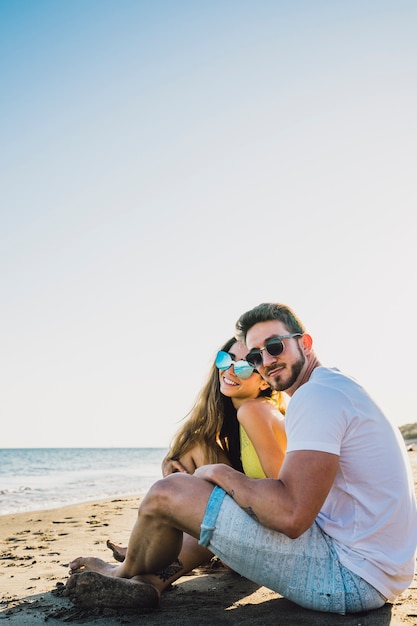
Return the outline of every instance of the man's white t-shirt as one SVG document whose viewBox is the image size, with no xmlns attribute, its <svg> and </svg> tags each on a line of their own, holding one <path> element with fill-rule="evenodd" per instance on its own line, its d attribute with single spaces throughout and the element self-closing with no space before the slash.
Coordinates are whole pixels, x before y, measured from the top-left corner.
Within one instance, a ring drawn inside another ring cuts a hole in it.
<svg viewBox="0 0 417 626">
<path fill-rule="evenodd" d="M 413 578 L 417 540 L 417 512 L 412 474 L 404 442 L 398 428 L 392 425 L 376 404 L 357 382 L 334 368 L 320 367 L 314 370 L 310 379 L 295 392 L 289 403 L 286 415 L 286 426 L 288 441 L 287 453 L 298 450 L 316 450 L 339 455 L 339 468 L 334 482 L 316 520 L 321 529 L 333 539 L 335 549 L 342 564 L 367 581 L 391 601 L 409 586 Z"/>
</svg>

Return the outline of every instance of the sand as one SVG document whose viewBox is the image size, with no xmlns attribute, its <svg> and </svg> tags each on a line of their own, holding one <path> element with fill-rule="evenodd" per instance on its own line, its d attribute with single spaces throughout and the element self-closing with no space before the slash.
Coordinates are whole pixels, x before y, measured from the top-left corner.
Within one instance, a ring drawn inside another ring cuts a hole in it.
<svg viewBox="0 0 417 626">
<path fill-rule="evenodd" d="M 89 613 L 75 608 L 62 594 L 62 587 L 68 577 L 68 564 L 75 556 L 94 555 L 113 561 L 111 553 L 106 546 L 107 539 L 122 543 L 126 542 L 136 516 L 139 498 L 130 497 L 115 500 L 90 503 L 44 511 L 0 516 L 0 598 L 0 619 L 13 626 L 34 626 L 47 623 L 52 626 L 68 623 L 85 623 L 107 626 L 119 624 L 163 625 L 211 625 L 236 624 L 297 626 L 301 625 L 322 626 L 393 626 L 417 624 L 417 574 L 409 589 L 393 604 L 389 603 L 380 610 L 355 615 L 341 616 L 310 611 L 301 609 L 278 594 L 245 579 L 220 566 L 201 568 L 178 580 L 172 588 L 164 594 L 158 609 L 142 611 L 97 610 Z M 417 444 L 409 453 L 417 490 Z"/>
</svg>

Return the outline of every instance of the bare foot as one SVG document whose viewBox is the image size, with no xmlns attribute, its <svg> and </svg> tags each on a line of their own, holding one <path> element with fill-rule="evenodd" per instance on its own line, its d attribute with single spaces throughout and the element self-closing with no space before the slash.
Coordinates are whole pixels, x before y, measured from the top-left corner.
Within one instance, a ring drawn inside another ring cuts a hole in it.
<svg viewBox="0 0 417 626">
<path fill-rule="evenodd" d="M 109 577 L 93 571 L 85 571 L 79 574 L 72 575 L 67 581 L 64 593 L 75 606 L 86 608 L 104 607 L 109 608 L 157 608 L 159 601 L 159 594 L 154 587 L 135 578 L 127 579 Z"/>
<path fill-rule="evenodd" d="M 125 547 L 120 546 L 114 543 L 109 540 L 107 540 L 106 544 L 109 549 L 112 550 L 114 559 L 120 562 L 123 562 L 125 558 L 127 550 L 127 548 Z"/>
<path fill-rule="evenodd" d="M 118 566 L 111 565 L 107 563 L 101 559 L 94 557 L 79 557 L 70 563 L 70 573 L 71 575 L 89 571 L 99 573 L 108 577 L 113 577 L 117 576 L 117 572 Z"/>
</svg>

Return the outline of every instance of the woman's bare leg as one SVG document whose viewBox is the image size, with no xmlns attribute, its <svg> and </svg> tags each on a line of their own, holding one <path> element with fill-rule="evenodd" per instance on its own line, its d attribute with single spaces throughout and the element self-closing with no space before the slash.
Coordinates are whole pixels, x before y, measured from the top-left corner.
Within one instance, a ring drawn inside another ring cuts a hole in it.
<svg viewBox="0 0 417 626">
<path fill-rule="evenodd" d="M 106 544 L 108 548 L 112 551 L 114 559 L 119 562 L 123 562 L 125 559 L 127 548 L 116 544 L 112 542 L 109 540 L 107 540 Z"/>
</svg>

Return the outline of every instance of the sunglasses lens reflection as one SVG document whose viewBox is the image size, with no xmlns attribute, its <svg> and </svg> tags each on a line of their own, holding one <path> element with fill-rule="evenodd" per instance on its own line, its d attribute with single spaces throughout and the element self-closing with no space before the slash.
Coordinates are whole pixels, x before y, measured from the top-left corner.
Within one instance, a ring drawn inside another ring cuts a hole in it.
<svg viewBox="0 0 417 626">
<path fill-rule="evenodd" d="M 216 367 L 220 370 L 225 370 L 229 368 L 232 363 L 233 362 L 231 357 L 228 353 L 223 351 L 219 351 L 217 355 L 215 363 Z"/>
<path fill-rule="evenodd" d="M 244 361 L 238 361 L 238 362 L 234 364 L 234 371 L 237 376 L 242 379 L 246 379 L 250 377 L 252 374 L 254 370 L 253 366 Z"/>
<path fill-rule="evenodd" d="M 245 360 L 234 362 L 231 356 L 227 353 L 223 351 L 219 351 L 216 358 L 215 364 L 218 369 L 222 371 L 227 370 L 233 363 L 234 367 L 234 371 L 237 376 L 242 379 L 246 379 L 250 377 L 254 370 L 254 367 Z"/>
</svg>

